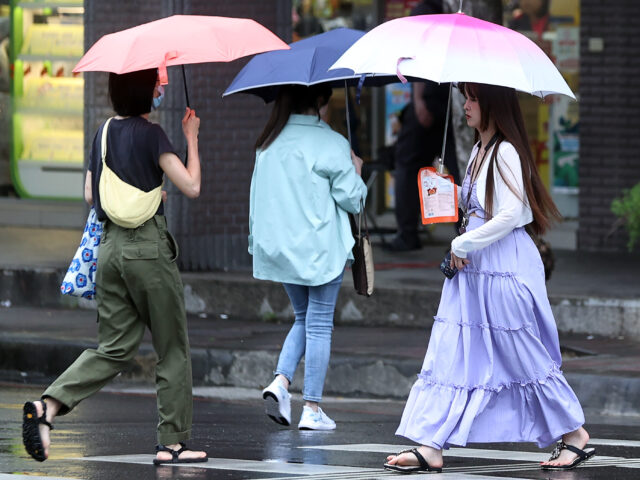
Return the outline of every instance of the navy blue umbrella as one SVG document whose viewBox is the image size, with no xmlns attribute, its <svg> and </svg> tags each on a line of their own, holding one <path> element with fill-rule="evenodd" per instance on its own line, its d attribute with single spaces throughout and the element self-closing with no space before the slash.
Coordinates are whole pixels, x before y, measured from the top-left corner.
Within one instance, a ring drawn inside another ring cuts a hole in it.
<svg viewBox="0 0 640 480">
<path fill-rule="evenodd" d="M 254 56 L 238 74 L 223 94 L 225 96 L 236 93 L 250 93 L 261 97 L 267 102 L 274 100 L 280 85 L 293 84 L 309 86 L 326 82 L 331 86 L 356 86 L 363 76 L 355 74 L 349 69 L 328 70 L 331 65 L 354 43 L 366 33 L 355 29 L 339 28 L 298 41 L 290 44 L 291 50 L 271 51 Z M 399 81 L 397 75 L 366 75 L 366 85 L 381 85 Z"/>
</svg>

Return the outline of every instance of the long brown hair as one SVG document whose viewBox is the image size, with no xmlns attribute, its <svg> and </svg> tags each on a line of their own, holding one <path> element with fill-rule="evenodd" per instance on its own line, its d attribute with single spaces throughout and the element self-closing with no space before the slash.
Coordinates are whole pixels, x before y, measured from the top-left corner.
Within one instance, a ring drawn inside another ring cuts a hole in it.
<svg viewBox="0 0 640 480">
<path fill-rule="evenodd" d="M 276 139 L 283 129 L 292 113 L 303 113 L 312 108 L 320 118 L 319 109 L 323 106 L 327 104 L 332 93 L 331 87 L 324 85 L 317 85 L 308 87 L 300 85 L 286 85 L 281 87 L 276 98 L 270 117 L 264 129 L 258 138 L 255 145 L 256 150 L 260 148 L 265 149 Z"/>
<path fill-rule="evenodd" d="M 494 189 L 494 165 L 497 165 L 498 171 L 505 183 L 515 194 L 520 195 L 505 177 L 500 165 L 496 160 L 500 143 L 505 140 L 512 144 L 520 158 L 522 173 L 522 177 L 526 198 L 533 214 L 533 220 L 529 227 L 537 234 L 542 236 L 552 223 L 562 218 L 555 204 L 546 189 L 537 170 L 529 142 L 518 100 L 514 88 L 475 83 L 459 83 L 459 89 L 466 96 L 470 96 L 478 101 L 481 114 L 481 121 L 480 130 L 485 130 L 489 127 L 491 120 L 495 124 L 497 139 L 488 167 L 485 197 L 485 210 L 490 217 L 492 216 Z M 475 136 L 477 141 L 480 133 L 476 129 Z"/>
</svg>

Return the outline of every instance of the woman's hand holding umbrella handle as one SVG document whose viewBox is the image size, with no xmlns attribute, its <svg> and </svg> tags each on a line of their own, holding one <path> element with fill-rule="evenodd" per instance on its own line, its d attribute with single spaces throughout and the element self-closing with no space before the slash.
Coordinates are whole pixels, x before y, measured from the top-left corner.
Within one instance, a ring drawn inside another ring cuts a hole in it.
<svg viewBox="0 0 640 480">
<path fill-rule="evenodd" d="M 361 176 L 361 172 L 363 163 L 363 160 L 355 154 L 352 149 L 351 154 L 351 159 L 354 166 L 358 175 Z"/>
<path fill-rule="evenodd" d="M 201 172 L 198 145 L 198 136 L 200 120 L 196 115 L 194 110 L 187 108 L 182 121 L 183 132 L 187 141 L 187 152 L 188 156 L 187 165 L 185 166 L 176 154 L 167 152 L 161 155 L 159 161 L 160 166 L 169 178 L 178 188 L 183 193 L 190 198 L 196 198 L 200 195 L 201 177 Z"/>
<path fill-rule="evenodd" d="M 184 135 L 188 142 L 192 139 L 197 141 L 198 133 L 199 133 L 200 119 L 196 115 L 195 110 L 191 109 L 187 107 L 184 116 L 182 120 L 182 126 Z"/>
</svg>

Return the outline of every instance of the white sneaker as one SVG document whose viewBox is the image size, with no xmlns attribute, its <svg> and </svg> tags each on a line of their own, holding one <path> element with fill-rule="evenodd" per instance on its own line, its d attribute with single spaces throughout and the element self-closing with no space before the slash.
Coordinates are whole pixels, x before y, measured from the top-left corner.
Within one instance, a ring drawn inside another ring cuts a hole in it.
<svg viewBox="0 0 640 480">
<path fill-rule="evenodd" d="M 304 406 L 298 426 L 299 430 L 332 430 L 336 429 L 336 423 L 324 413 L 320 407 L 318 407 L 318 411 L 314 412 L 312 408 L 308 406 Z"/>
<path fill-rule="evenodd" d="M 287 390 L 278 380 L 274 380 L 270 385 L 263 390 L 262 394 L 264 401 L 265 413 L 275 422 L 282 425 L 289 426 L 291 422 L 291 409 L 290 402 L 291 396 Z"/>
</svg>

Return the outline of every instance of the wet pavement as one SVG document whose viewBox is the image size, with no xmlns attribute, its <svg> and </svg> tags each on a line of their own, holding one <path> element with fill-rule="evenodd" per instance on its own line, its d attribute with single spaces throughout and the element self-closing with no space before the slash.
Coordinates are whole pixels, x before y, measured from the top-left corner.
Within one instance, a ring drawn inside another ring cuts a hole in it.
<svg viewBox="0 0 640 480">
<path fill-rule="evenodd" d="M 24 402 L 38 397 L 42 388 L 0 384 L 0 480 L 26 478 L 95 480 L 220 479 L 382 479 L 404 477 L 380 469 L 386 454 L 411 444 L 394 434 L 405 402 L 400 401 L 327 398 L 322 407 L 336 420 L 338 427 L 335 432 L 307 432 L 276 425 L 263 414 L 259 389 L 197 389 L 194 405 L 194 429 L 190 447 L 207 449 L 210 459 L 206 464 L 156 467 L 151 464 L 155 439 L 155 396 L 147 390 L 102 392 L 80 404 L 73 413 L 55 420 L 50 459 L 40 464 L 26 456 L 21 442 L 21 409 Z M 445 473 L 431 478 L 467 480 L 486 479 L 630 480 L 639 478 L 640 465 L 640 418 L 595 417 L 587 426 L 592 436 L 591 446 L 597 448 L 598 456 L 571 472 L 541 472 L 536 463 L 546 459 L 549 451 L 539 450 L 532 444 L 475 444 L 445 452 Z M 296 395 L 293 405 L 294 424 L 300 414 L 301 400 Z M 414 475 L 406 478 L 418 480 L 424 475 Z"/>
</svg>

